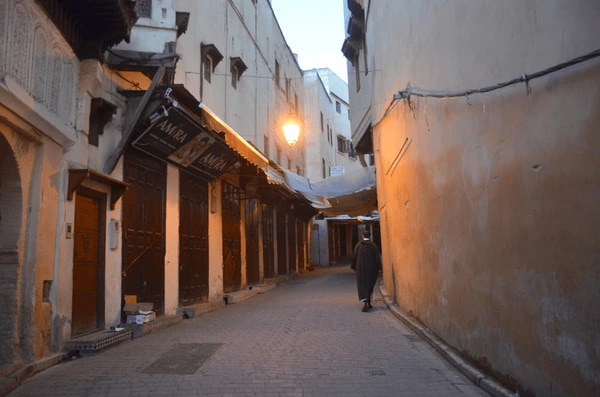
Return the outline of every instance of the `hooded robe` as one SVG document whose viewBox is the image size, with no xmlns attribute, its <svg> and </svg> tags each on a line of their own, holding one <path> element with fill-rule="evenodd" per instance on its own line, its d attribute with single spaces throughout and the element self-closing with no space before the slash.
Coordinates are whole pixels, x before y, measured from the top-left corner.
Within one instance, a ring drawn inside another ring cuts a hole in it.
<svg viewBox="0 0 600 397">
<path fill-rule="evenodd" d="M 355 245 L 351 268 L 356 271 L 358 295 L 360 300 L 370 300 L 373 292 L 373 290 L 381 268 L 381 260 L 377 246 L 370 240 L 364 239 Z"/>
</svg>

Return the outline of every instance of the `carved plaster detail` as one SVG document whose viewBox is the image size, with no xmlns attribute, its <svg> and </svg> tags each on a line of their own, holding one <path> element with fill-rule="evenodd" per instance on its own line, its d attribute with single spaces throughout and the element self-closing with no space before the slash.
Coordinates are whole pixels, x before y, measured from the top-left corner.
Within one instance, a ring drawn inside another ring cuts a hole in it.
<svg viewBox="0 0 600 397">
<path fill-rule="evenodd" d="M 45 14 L 33 1 L 11 0 L 0 0 L 0 76 L 3 71 L 18 83 L 39 103 L 43 104 L 53 113 L 58 116 L 67 124 L 74 125 L 75 98 L 79 78 L 78 67 L 78 61 L 72 49 L 64 39 L 61 33 L 52 23 Z"/>
<path fill-rule="evenodd" d="M 0 71 L 6 71 L 7 67 L 6 46 L 8 41 L 7 39 L 8 33 L 7 34 L 8 24 L 8 2 L 4 1 L 0 1 Z"/>
<path fill-rule="evenodd" d="M 46 93 L 48 77 L 48 42 L 46 35 L 42 27 L 37 27 L 34 39 L 33 90 L 32 94 L 36 101 L 42 103 L 46 103 Z"/>
<path fill-rule="evenodd" d="M 62 53 L 58 48 L 54 48 L 51 63 L 50 88 L 49 107 L 52 112 L 58 115 L 60 108 L 60 98 L 61 84 L 63 65 Z"/>
<path fill-rule="evenodd" d="M 29 51 L 31 43 L 30 34 L 31 30 L 31 19 L 30 14 L 24 5 L 17 3 L 13 12 L 12 41 L 10 47 L 10 55 L 8 58 L 11 65 L 9 72 L 21 85 L 27 89 L 29 88 L 29 80 L 28 80 L 30 60 Z"/>
</svg>

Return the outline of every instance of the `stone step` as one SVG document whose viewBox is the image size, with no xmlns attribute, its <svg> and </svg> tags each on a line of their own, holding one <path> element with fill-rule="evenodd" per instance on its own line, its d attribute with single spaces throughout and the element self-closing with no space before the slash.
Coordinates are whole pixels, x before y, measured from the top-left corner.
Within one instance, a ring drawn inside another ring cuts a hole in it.
<svg viewBox="0 0 600 397">
<path fill-rule="evenodd" d="M 251 290 L 245 289 L 247 290 L 242 290 L 226 293 L 219 297 L 219 300 L 223 300 L 227 304 L 232 304 L 239 303 L 256 295 L 260 292 L 256 290 Z"/>
<path fill-rule="evenodd" d="M 248 287 L 248 290 L 257 291 L 259 292 L 257 293 L 263 293 L 272 289 L 276 287 L 276 284 L 274 283 L 268 283 L 266 284 L 261 284 L 253 285 Z"/>
<path fill-rule="evenodd" d="M 181 316 L 185 319 L 189 319 L 194 318 L 199 315 L 213 311 L 218 309 L 224 306 L 225 303 L 222 299 L 216 302 L 204 302 L 187 306 L 177 308 L 177 315 Z"/>
<path fill-rule="evenodd" d="M 110 347 L 132 339 L 132 331 L 126 328 L 120 331 L 115 331 L 103 330 L 95 332 L 72 339 L 65 344 L 64 350 L 71 354 L 77 354 L 80 356 L 90 356 L 102 351 Z"/>
<path fill-rule="evenodd" d="M 121 325 L 132 332 L 132 338 L 138 338 L 160 330 L 180 323 L 183 321 L 183 317 L 180 315 L 164 315 L 156 318 L 156 320 L 142 324 L 127 324 Z"/>
</svg>

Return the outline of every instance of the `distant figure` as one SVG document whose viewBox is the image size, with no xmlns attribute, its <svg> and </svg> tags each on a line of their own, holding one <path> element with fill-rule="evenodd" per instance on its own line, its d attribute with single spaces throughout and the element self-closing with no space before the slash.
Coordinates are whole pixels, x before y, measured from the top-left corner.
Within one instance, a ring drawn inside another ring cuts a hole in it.
<svg viewBox="0 0 600 397">
<path fill-rule="evenodd" d="M 351 268 L 356 271 L 358 295 L 361 302 L 365 302 L 362 311 L 366 312 L 372 307 L 371 302 L 371 298 L 381 267 L 381 260 L 377 246 L 370 239 L 370 231 L 363 231 L 363 240 L 357 243 L 354 249 Z"/>
</svg>

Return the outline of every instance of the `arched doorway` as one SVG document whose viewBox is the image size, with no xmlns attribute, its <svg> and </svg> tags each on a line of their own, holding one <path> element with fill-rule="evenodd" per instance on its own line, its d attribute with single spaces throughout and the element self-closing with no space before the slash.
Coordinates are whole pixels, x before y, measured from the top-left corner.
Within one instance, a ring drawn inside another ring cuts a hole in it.
<svg viewBox="0 0 600 397">
<path fill-rule="evenodd" d="M 0 336 L 0 375 L 11 372 L 17 360 L 18 335 L 17 330 L 18 304 L 17 293 L 19 260 L 18 255 L 18 244 L 20 235 L 22 219 L 22 195 L 21 182 L 16 158 L 7 140 L 0 133 Z"/>
</svg>

